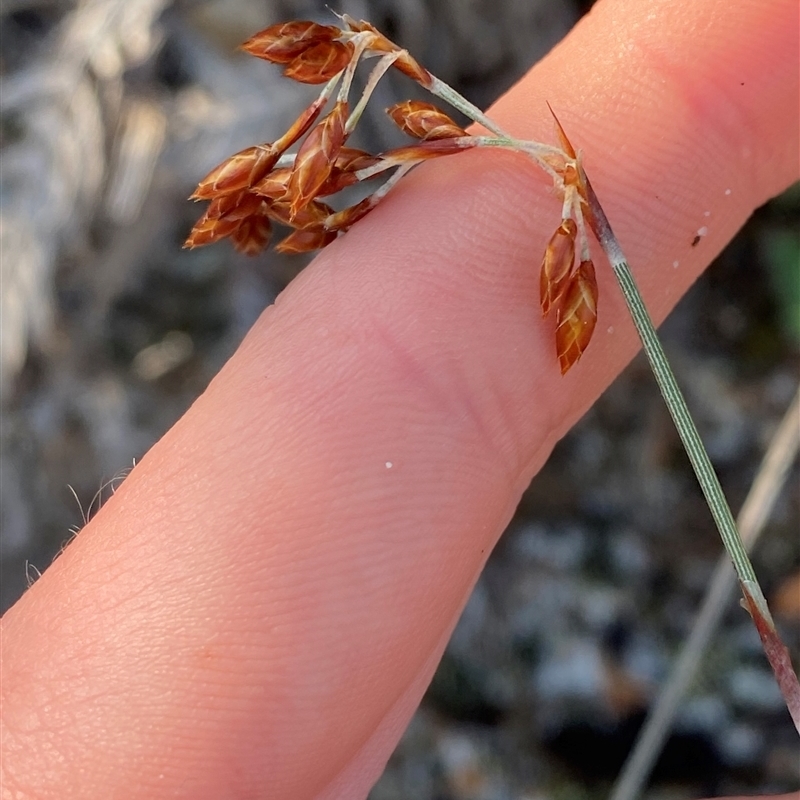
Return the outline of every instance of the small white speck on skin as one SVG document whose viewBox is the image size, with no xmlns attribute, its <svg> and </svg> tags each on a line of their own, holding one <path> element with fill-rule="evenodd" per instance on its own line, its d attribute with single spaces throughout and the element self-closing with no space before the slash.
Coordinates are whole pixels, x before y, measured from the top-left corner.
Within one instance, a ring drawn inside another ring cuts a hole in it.
<svg viewBox="0 0 800 800">
<path fill-rule="evenodd" d="M 725 195 L 728 196 L 732 193 L 730 188 L 727 188 L 725 191 Z"/>
<path fill-rule="evenodd" d="M 710 217 L 711 215 L 711 211 L 708 210 L 704 212 L 704 216 L 706 217 Z"/>
<path fill-rule="evenodd" d="M 676 268 L 676 270 L 679 266 L 679 260 L 674 260 L 672 264 L 673 268 Z"/>
<path fill-rule="evenodd" d="M 708 232 L 708 228 L 705 226 L 703 226 L 697 230 L 697 235 L 701 237 L 707 236 Z"/>
<path fill-rule="evenodd" d="M 385 466 L 387 470 L 392 469 L 393 465 L 393 462 L 389 461 L 385 461 Z"/>
<path fill-rule="evenodd" d="M 608 334 L 613 334 L 614 332 L 614 328 L 613 326 L 609 326 L 607 330 Z"/>
</svg>

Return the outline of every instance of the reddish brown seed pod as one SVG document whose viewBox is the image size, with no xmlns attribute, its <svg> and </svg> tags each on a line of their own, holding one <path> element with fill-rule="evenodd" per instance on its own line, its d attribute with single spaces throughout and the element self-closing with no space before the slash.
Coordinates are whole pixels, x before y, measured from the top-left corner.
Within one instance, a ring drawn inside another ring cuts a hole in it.
<svg viewBox="0 0 800 800">
<path fill-rule="evenodd" d="M 387 169 L 393 166 L 427 160 L 443 156 L 455 154 L 478 146 L 477 140 L 471 141 L 471 137 L 463 137 L 456 139 L 440 139 L 422 142 L 390 150 L 381 155 L 381 161 L 386 162 Z"/>
<path fill-rule="evenodd" d="M 272 169 L 281 154 L 270 144 L 262 144 L 249 147 L 233 155 L 209 172 L 200 182 L 190 199 L 211 199 L 216 196 L 248 188 L 263 178 Z"/>
<path fill-rule="evenodd" d="M 460 127 L 445 113 L 431 103 L 417 100 L 408 100 L 396 104 L 387 109 L 387 113 L 394 122 L 407 134 L 424 141 L 468 136 L 467 132 Z"/>
<path fill-rule="evenodd" d="M 269 218 L 262 214 L 254 214 L 244 219 L 230 236 L 234 247 L 237 251 L 250 256 L 256 255 L 263 251 L 268 245 L 271 237 L 271 224 Z"/>
<path fill-rule="evenodd" d="M 327 98 L 317 98 L 314 102 L 307 107 L 298 117 L 286 132 L 273 144 L 273 148 L 280 154 L 282 154 L 305 134 L 317 120 L 327 101 Z"/>
<path fill-rule="evenodd" d="M 263 215 L 266 211 L 266 204 L 263 199 L 246 191 L 242 191 L 216 198 L 212 201 L 205 213 L 197 222 L 184 243 L 185 248 L 193 248 L 213 243 L 234 234 L 245 220 L 255 215 Z"/>
<path fill-rule="evenodd" d="M 252 192 L 260 197 L 268 199 L 272 201 L 280 201 L 285 195 L 287 190 L 287 186 L 292 170 L 288 166 L 271 170 L 261 181 L 252 187 Z"/>
<path fill-rule="evenodd" d="M 289 203 L 285 201 L 270 203 L 267 207 L 265 212 L 275 221 L 290 227 L 298 229 L 324 229 L 326 219 L 334 212 L 332 208 L 324 202 L 314 199 L 297 213 L 293 215 Z"/>
<path fill-rule="evenodd" d="M 320 197 L 335 194 L 347 187 L 358 183 L 357 171 L 371 167 L 380 162 L 380 158 L 376 157 L 365 151 L 352 148 L 342 147 L 336 159 L 334 166 L 324 184 L 318 189 L 317 196 Z"/>
<path fill-rule="evenodd" d="M 210 219 L 241 219 L 260 210 L 263 206 L 263 199 L 257 196 L 248 190 L 242 190 L 214 197 L 206 210 L 206 216 Z"/>
<path fill-rule="evenodd" d="M 335 169 L 344 172 L 355 172 L 373 166 L 381 160 L 367 151 L 355 148 L 346 147 L 342 147 L 339 152 L 334 165 Z"/>
<path fill-rule="evenodd" d="M 285 76 L 302 83 L 311 84 L 322 84 L 341 72 L 347 67 L 354 55 L 353 45 L 349 42 L 329 41 L 315 44 L 292 59 L 283 70 Z"/>
<path fill-rule="evenodd" d="M 575 241 L 577 233 L 577 225 L 573 219 L 564 219 L 551 238 L 546 248 L 542 264 L 540 276 L 540 301 L 543 316 L 547 316 L 555 304 L 557 304 L 567 287 L 567 281 L 572 271 L 575 258 Z"/>
<path fill-rule="evenodd" d="M 337 233 L 334 231 L 318 230 L 294 230 L 280 242 L 276 246 L 276 251 L 286 254 L 296 254 L 308 252 L 323 248 L 337 238 Z"/>
<path fill-rule="evenodd" d="M 347 230 L 354 224 L 372 210 L 378 202 L 370 195 L 354 205 L 336 212 L 328 217 L 325 222 L 325 226 L 330 230 L 343 232 Z"/>
<path fill-rule="evenodd" d="M 241 49 L 254 56 L 274 63 L 287 64 L 314 45 L 324 42 L 331 42 L 343 33 L 338 27 L 317 24 L 310 21 L 294 21 L 286 23 L 280 23 L 269 27 L 257 33 L 241 45 Z"/>
<path fill-rule="evenodd" d="M 430 87 L 433 82 L 433 77 L 430 72 L 419 64 L 407 51 L 403 50 L 397 60 L 394 62 L 393 67 L 422 86 L 426 88 Z"/>
<path fill-rule="evenodd" d="M 340 101 L 336 103 L 329 115 L 310 132 L 297 153 L 287 187 L 287 195 L 290 203 L 292 217 L 296 216 L 315 197 L 330 175 L 337 158 L 346 138 L 345 126 L 349 112 L 348 103 Z"/>
<path fill-rule="evenodd" d="M 562 375 L 566 373 L 579 359 L 588 346 L 596 326 L 597 314 L 598 289 L 594 266 L 591 260 L 581 262 L 574 274 L 569 280 L 562 302 L 557 312 L 556 343 L 557 355 Z"/>
</svg>

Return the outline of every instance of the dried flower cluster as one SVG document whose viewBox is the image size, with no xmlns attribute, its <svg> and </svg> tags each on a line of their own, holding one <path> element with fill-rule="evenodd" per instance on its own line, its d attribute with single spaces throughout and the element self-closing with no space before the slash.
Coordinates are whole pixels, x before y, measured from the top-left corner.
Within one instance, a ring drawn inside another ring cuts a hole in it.
<svg viewBox="0 0 800 800">
<path fill-rule="evenodd" d="M 320 94 L 279 140 L 246 148 L 216 167 L 200 182 L 192 198 L 211 202 L 186 239 L 185 247 L 199 247 L 229 237 L 237 250 L 254 256 L 268 245 L 274 221 L 294 229 L 276 245 L 279 252 L 298 253 L 323 248 L 370 211 L 407 171 L 423 161 L 478 147 L 503 147 L 525 153 L 552 177 L 556 191 L 563 199 L 562 221 L 548 244 L 541 270 L 541 305 L 544 316 L 555 310 L 557 355 L 563 374 L 578 360 L 590 341 L 596 321 L 597 289 L 584 220 L 587 207 L 585 181 L 579 158 L 559 126 L 560 148 L 512 139 L 473 106 L 368 23 L 341 16 L 342 27 L 299 21 L 270 26 L 245 42 L 242 49 L 255 56 L 283 66 L 285 76 L 306 84 L 325 84 Z M 486 128 L 495 136 L 470 135 L 435 105 L 417 100 L 402 101 L 386 111 L 401 130 L 418 141 L 377 155 L 346 145 L 380 78 L 394 67 Z M 376 191 L 357 203 L 337 212 L 323 200 L 345 187 L 394 171 Z M 361 59 L 378 58 L 359 100 L 351 107 L 350 95 L 354 73 Z M 302 140 L 296 154 L 288 150 Z M 331 100 L 330 111 L 319 119 Z"/>
</svg>

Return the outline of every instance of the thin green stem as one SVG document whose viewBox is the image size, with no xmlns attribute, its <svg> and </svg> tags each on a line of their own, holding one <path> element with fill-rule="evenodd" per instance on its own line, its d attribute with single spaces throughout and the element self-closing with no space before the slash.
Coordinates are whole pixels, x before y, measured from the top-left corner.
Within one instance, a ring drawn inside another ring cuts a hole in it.
<svg viewBox="0 0 800 800">
<path fill-rule="evenodd" d="M 642 297 L 626 259 L 594 192 L 587 180 L 592 226 L 608 258 L 643 345 L 644 351 L 693 467 L 726 548 L 729 552 L 740 581 L 756 581 L 755 573 L 740 538 L 734 519 L 714 470 L 668 361 Z"/>
<path fill-rule="evenodd" d="M 590 183 L 584 174 L 590 217 L 590 224 L 609 260 L 643 345 L 644 351 L 693 468 L 739 580 L 748 609 L 755 623 L 767 656 L 796 727 L 800 733 L 800 685 L 792 668 L 788 653 L 777 633 L 764 596 L 720 484 L 665 354 L 648 311 L 617 239 Z"/>
</svg>

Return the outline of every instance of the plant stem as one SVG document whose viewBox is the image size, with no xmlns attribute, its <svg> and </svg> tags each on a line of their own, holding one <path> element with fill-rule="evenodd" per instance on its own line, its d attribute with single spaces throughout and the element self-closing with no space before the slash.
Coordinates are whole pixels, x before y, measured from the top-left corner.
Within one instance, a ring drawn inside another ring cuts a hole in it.
<svg viewBox="0 0 800 800">
<path fill-rule="evenodd" d="M 621 772 L 611 792 L 610 800 L 633 800 L 640 794 L 663 747 L 679 704 L 696 672 L 729 602 L 735 578 L 729 559 L 724 552 L 720 556 L 707 592 L 693 625 L 692 631 L 671 668 L 668 680 L 663 684 Z M 773 437 L 737 519 L 737 524 L 746 547 L 751 551 L 766 523 L 800 447 L 800 388 Z"/>
<path fill-rule="evenodd" d="M 721 537 L 735 569 L 745 598 L 747 608 L 754 620 L 768 658 L 796 728 L 800 734 L 800 684 L 791 666 L 788 651 L 780 640 L 753 568 L 720 484 L 665 354 L 630 268 L 599 201 L 587 177 L 583 173 L 590 213 L 589 222 L 609 260 L 642 343 L 644 351 L 696 475 Z"/>
</svg>

